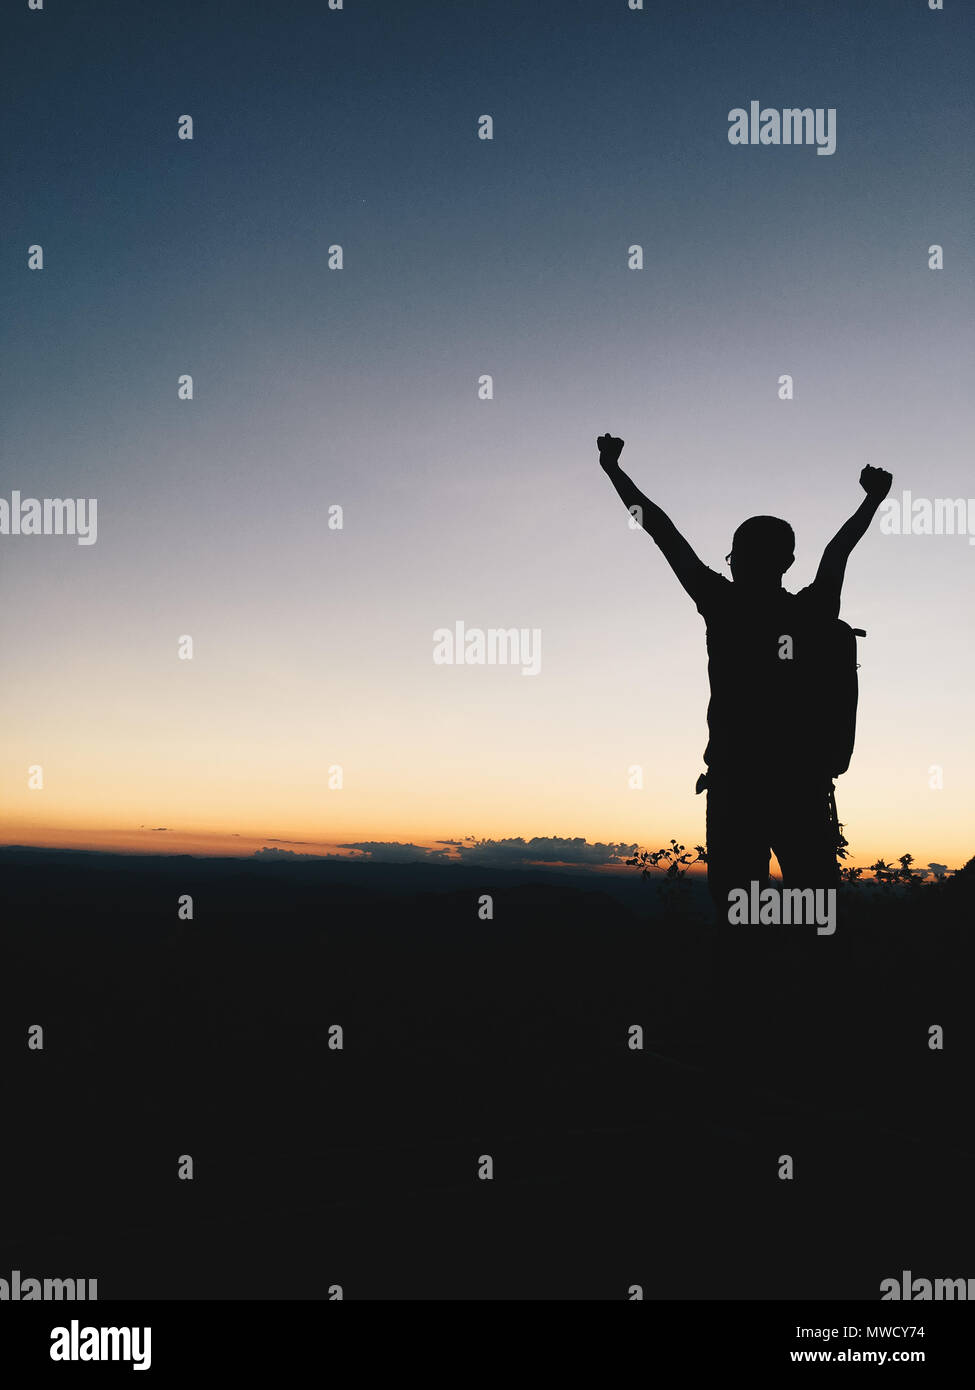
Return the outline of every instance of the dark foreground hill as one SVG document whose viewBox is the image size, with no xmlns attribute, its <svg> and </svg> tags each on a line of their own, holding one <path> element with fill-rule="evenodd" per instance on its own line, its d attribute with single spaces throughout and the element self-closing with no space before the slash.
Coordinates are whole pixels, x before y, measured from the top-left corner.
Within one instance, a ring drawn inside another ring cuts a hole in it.
<svg viewBox="0 0 975 1390">
<path fill-rule="evenodd" d="M 2 850 L 3 1219 L 0 1276 L 99 1278 L 99 1297 L 323 1298 L 335 1283 L 351 1298 L 624 1298 L 635 1283 L 651 1298 L 878 1298 L 880 1281 L 908 1269 L 930 1278 L 975 1276 L 972 1204 L 972 876 L 902 894 L 849 889 L 835 936 L 784 926 L 717 944 L 699 892 L 663 912 L 652 884 L 532 871 L 145 858 Z M 193 920 L 176 916 L 182 894 L 193 895 Z M 31 1026 L 43 1026 L 43 1051 L 27 1047 Z M 182 1155 L 193 1157 L 192 1181 L 177 1177 Z M 477 914 L 483 893 L 493 895 L 493 919 Z M 944 1029 L 943 1049 L 929 1047 L 931 1027 Z M 778 1177 L 787 1154 L 795 1177 Z"/>
</svg>

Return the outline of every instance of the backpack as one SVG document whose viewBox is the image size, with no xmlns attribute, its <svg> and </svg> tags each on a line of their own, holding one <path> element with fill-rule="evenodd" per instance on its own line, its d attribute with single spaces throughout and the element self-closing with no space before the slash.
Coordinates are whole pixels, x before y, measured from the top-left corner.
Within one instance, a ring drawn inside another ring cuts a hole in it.
<svg viewBox="0 0 975 1390">
<path fill-rule="evenodd" d="M 830 614 L 818 595 L 805 589 L 795 596 L 783 590 L 771 605 L 735 605 L 731 582 L 725 588 L 715 588 L 715 602 L 701 609 L 707 622 L 711 697 L 708 707 L 709 740 L 704 759 L 710 770 L 746 769 L 759 765 L 789 768 L 798 777 L 836 778 L 848 769 L 854 748 L 858 695 L 857 637 L 867 633 Z"/>
<path fill-rule="evenodd" d="M 852 627 L 839 617 L 823 623 L 817 636 L 820 676 L 819 686 L 823 696 L 818 712 L 822 722 L 817 731 L 831 777 L 836 777 L 848 770 L 854 749 L 858 698 L 858 662 L 857 638 L 866 636 L 865 630 Z"/>
</svg>

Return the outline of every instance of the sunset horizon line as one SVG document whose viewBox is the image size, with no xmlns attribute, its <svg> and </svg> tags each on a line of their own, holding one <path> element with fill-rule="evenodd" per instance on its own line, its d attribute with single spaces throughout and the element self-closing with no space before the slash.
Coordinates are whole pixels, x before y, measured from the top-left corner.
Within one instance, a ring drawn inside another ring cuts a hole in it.
<svg viewBox="0 0 975 1390">
<path fill-rule="evenodd" d="M 633 862 L 642 854 L 665 848 L 636 842 L 592 841 L 580 836 L 425 837 L 415 840 L 312 841 L 249 835 L 238 832 L 206 833 L 181 832 L 160 827 L 136 832 L 108 831 L 102 835 L 73 831 L 0 839 L 0 851 L 28 850 L 109 855 L 255 860 L 271 863 L 333 863 L 404 866 L 412 863 L 438 867 L 576 870 L 601 875 L 632 875 L 640 867 Z M 915 871 L 933 876 L 957 874 L 975 856 L 975 852 L 961 858 L 957 864 L 942 861 L 953 857 L 926 858 L 903 849 Z M 880 862 L 895 868 L 903 855 L 888 851 L 849 855 L 840 868 L 869 872 Z M 705 879 L 706 865 L 696 862 L 685 867 L 689 877 Z M 653 877 L 666 875 L 666 863 L 650 870 Z M 698 846 L 672 841 L 690 853 Z"/>
</svg>

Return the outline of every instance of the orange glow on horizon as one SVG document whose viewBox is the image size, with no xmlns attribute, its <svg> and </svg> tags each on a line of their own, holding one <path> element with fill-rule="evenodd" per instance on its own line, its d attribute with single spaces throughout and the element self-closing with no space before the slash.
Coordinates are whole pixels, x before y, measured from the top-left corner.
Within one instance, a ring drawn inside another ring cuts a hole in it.
<svg viewBox="0 0 975 1390">
<path fill-rule="evenodd" d="M 334 856 L 366 862 L 368 856 L 347 846 L 354 844 L 412 844 L 423 850 L 450 850 L 442 841 L 461 837 L 445 833 L 398 833 L 388 828 L 327 839 L 309 829 L 283 828 L 272 836 L 198 828 L 176 829 L 127 828 L 108 825 L 70 826 L 0 819 L 0 845 L 34 848 L 87 850 L 114 853 L 233 858 L 249 858 L 264 847 L 291 850 L 297 855 L 319 857 Z M 970 846 L 960 840 L 953 855 L 940 844 L 932 851 L 920 838 L 907 835 L 895 843 L 892 839 L 852 854 L 841 866 L 866 868 L 880 857 L 892 863 L 903 853 L 913 852 L 916 867 L 924 869 L 931 862 L 945 863 L 951 871 L 960 868 L 972 855 Z M 520 829 L 508 834 L 486 832 L 477 839 L 556 838 L 560 832 L 547 827 L 524 835 Z M 621 871 L 623 866 L 567 863 L 540 858 L 539 866 L 571 868 L 600 873 Z M 668 833 L 638 841 L 639 849 L 656 849 L 670 842 Z M 594 833 L 586 838 L 591 842 L 633 844 L 631 839 Z M 682 841 L 691 849 L 700 840 L 693 834 Z M 570 839 L 577 832 L 574 827 L 562 836 Z M 382 860 L 381 852 L 376 851 L 375 860 Z M 778 873 L 773 856 L 773 873 Z"/>
</svg>

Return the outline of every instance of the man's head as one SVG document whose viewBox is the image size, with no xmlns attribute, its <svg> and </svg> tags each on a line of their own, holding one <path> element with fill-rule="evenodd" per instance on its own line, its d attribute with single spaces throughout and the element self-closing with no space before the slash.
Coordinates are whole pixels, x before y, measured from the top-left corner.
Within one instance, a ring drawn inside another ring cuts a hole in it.
<svg viewBox="0 0 975 1390">
<path fill-rule="evenodd" d="M 794 561 L 795 537 L 791 526 L 783 520 L 769 516 L 754 516 L 743 522 L 734 533 L 732 548 L 728 558 L 734 581 L 764 585 L 780 585 L 782 576 Z"/>
</svg>

